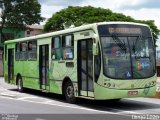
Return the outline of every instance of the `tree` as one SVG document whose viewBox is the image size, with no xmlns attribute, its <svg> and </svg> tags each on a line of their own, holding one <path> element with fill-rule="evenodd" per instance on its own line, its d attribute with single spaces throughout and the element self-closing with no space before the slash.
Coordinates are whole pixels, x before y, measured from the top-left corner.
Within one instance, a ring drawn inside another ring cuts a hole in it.
<svg viewBox="0 0 160 120">
<path fill-rule="evenodd" d="M 152 20 L 143 21 L 141 20 L 136 20 L 129 16 L 126 16 L 120 13 L 113 13 L 111 10 L 107 9 L 100 8 L 96 8 L 89 6 L 82 7 L 78 6 L 74 7 L 72 6 L 68 6 L 70 7 L 61 10 L 52 15 L 52 17 L 48 19 L 47 23 L 45 24 L 44 29 L 46 32 L 50 31 L 54 31 L 61 30 L 72 25 L 77 26 L 79 26 L 85 24 L 97 22 L 112 21 L 120 21 L 137 22 L 147 24 L 149 25 L 153 34 L 153 36 L 154 40 L 158 39 L 158 36 L 160 31 L 154 23 L 154 21 Z"/>
<path fill-rule="evenodd" d="M 35 23 L 39 24 L 44 19 L 41 16 L 40 11 L 41 13 L 41 7 L 37 0 L 0 0 L 0 7 L 1 11 L 0 15 L 1 19 L 0 31 L 2 43 L 4 41 L 3 28 L 6 27 L 15 28 L 23 30 L 26 28 L 26 25 L 37 24 Z"/>
</svg>

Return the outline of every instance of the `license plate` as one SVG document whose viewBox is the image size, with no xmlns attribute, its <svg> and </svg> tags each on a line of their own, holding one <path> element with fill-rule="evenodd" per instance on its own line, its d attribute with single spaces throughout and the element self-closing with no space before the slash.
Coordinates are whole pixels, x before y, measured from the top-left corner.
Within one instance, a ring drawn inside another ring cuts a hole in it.
<svg viewBox="0 0 160 120">
<path fill-rule="evenodd" d="M 128 91 L 128 95 L 130 96 L 134 96 L 138 95 L 138 91 Z"/>
</svg>

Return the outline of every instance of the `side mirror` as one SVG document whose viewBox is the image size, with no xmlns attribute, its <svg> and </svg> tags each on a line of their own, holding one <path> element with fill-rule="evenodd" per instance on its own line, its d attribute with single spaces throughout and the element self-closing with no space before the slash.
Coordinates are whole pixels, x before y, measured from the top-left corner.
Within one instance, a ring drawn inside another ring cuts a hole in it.
<svg viewBox="0 0 160 120">
<path fill-rule="evenodd" d="M 98 47 L 97 43 L 93 43 L 92 49 L 93 51 L 93 55 L 98 55 Z"/>
</svg>

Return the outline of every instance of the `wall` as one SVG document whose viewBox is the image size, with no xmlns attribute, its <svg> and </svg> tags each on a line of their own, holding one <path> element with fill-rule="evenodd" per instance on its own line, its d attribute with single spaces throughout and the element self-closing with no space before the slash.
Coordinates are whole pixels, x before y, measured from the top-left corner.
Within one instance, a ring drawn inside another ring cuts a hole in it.
<svg viewBox="0 0 160 120">
<path fill-rule="evenodd" d="M 33 36 L 41 34 L 43 34 L 43 30 L 41 29 L 33 29 L 31 30 L 27 30 L 25 34 L 27 34 L 24 36 L 30 37 L 28 36 Z"/>
</svg>

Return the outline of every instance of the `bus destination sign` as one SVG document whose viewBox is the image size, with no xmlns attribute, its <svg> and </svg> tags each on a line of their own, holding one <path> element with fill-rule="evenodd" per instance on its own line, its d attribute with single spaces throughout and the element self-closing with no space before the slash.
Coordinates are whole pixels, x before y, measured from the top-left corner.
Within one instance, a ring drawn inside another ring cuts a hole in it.
<svg viewBox="0 0 160 120">
<path fill-rule="evenodd" d="M 120 33 L 133 34 L 141 34 L 142 32 L 140 28 L 123 28 L 125 27 L 121 28 L 117 28 L 109 27 L 108 28 L 109 33 L 113 34 L 114 33 Z"/>
<path fill-rule="evenodd" d="M 141 36 L 151 37 L 151 33 L 149 28 L 146 26 L 135 25 L 121 24 L 111 24 L 109 25 L 99 25 L 98 27 L 98 31 L 100 36 L 110 36 L 115 35 L 126 36 L 130 35 L 128 36 L 134 36 L 137 35 L 135 36 L 143 35 Z"/>
</svg>

